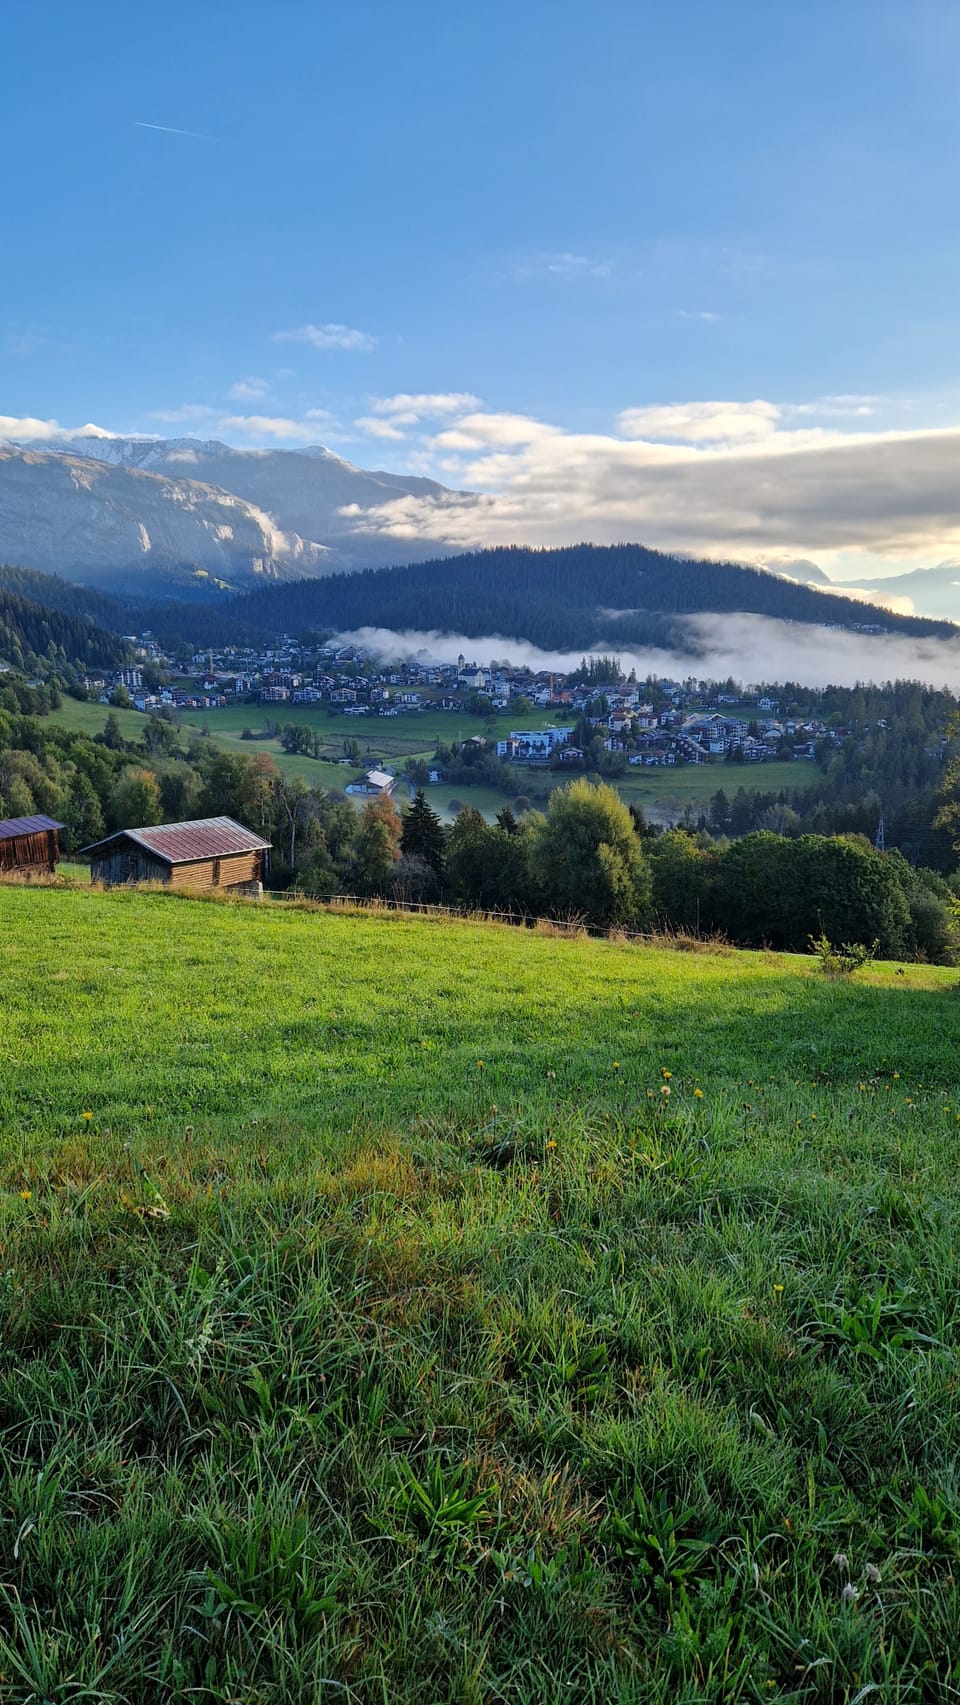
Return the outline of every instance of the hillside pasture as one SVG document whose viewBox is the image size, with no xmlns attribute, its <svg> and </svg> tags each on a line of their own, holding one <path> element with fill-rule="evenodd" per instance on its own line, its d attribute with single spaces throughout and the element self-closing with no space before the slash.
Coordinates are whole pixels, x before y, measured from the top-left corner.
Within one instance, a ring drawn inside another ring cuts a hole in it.
<svg viewBox="0 0 960 1705">
<path fill-rule="evenodd" d="M 877 964 L 853 982 L 829 982 L 810 961 L 718 949 L 693 952 L 390 914 L 13 887 L 0 889 L 0 1696 L 6 1701 L 321 1701 L 575 1701 L 948 1700 L 956 1690 L 960 1334 L 956 1291 L 958 1095 L 956 973 Z"/>
<path fill-rule="evenodd" d="M 281 770 L 313 786 L 339 789 L 377 758 L 399 769 L 407 757 L 432 758 L 439 737 L 446 745 L 476 735 L 500 739 L 510 727 L 543 728 L 552 720 L 538 711 L 516 722 L 502 716 L 493 723 L 453 712 L 414 714 L 394 718 L 329 716 L 325 706 L 263 706 L 236 704 L 220 709 L 181 712 L 176 719 L 184 749 L 192 736 L 207 734 L 220 748 L 245 757 L 266 751 Z M 720 787 L 731 796 L 741 787 L 776 792 L 812 785 L 820 773 L 815 762 L 773 761 L 759 765 L 721 763 L 665 769 L 632 769 L 613 783 L 626 802 L 641 804 L 655 821 L 672 822 L 681 819 L 687 806 L 700 809 Z M 430 787 L 431 804 L 449 820 L 451 799 L 476 806 L 490 821 L 511 799 L 505 791 L 488 787 L 470 788 L 464 781 Z M 321 759 L 284 753 L 278 738 L 243 740 L 243 729 L 262 730 L 268 722 L 301 724 L 321 734 L 325 745 Z M 60 709 L 52 713 L 50 721 L 94 736 L 104 730 L 109 707 L 65 698 Z M 554 788 L 570 780 L 569 775 L 541 766 L 515 766 L 519 793 L 541 806 Z M 134 742 L 141 740 L 145 721 L 140 712 L 116 711 L 124 738 Z M 350 768 L 339 763 L 346 740 L 359 743 L 361 758 Z M 407 791 L 402 785 L 397 794 L 402 804 Z"/>
</svg>

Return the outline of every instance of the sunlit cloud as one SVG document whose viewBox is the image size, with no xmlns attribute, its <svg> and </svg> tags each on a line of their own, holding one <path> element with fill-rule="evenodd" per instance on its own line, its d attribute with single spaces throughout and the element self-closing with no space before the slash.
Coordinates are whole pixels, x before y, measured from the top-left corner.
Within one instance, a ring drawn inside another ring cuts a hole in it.
<svg viewBox="0 0 960 1705">
<path fill-rule="evenodd" d="M 45 420 L 32 417 L 17 417 L 0 415 L 0 438 L 20 442 L 53 442 L 59 439 L 110 438 L 116 435 L 92 422 L 75 428 L 64 427 L 54 419 Z"/>
<path fill-rule="evenodd" d="M 404 540 L 442 541 L 465 549 L 498 543 L 563 544 L 589 539 L 601 543 L 632 539 L 675 552 L 762 560 L 773 552 L 799 557 L 844 554 L 847 560 L 941 558 L 960 549 L 960 428 L 877 431 L 870 420 L 885 399 L 867 396 L 832 396 L 807 404 L 716 400 L 638 406 L 621 411 L 615 433 L 576 433 L 528 415 L 476 410 L 453 416 L 426 442 L 445 481 L 462 489 L 451 496 L 402 496 L 354 520 L 356 527 Z"/>
<path fill-rule="evenodd" d="M 630 438 L 702 443 L 732 442 L 769 437 L 775 431 L 782 412 L 776 404 L 756 400 L 744 403 L 708 402 L 648 406 L 626 409 L 619 415 L 619 424 L 624 435 Z"/>
</svg>

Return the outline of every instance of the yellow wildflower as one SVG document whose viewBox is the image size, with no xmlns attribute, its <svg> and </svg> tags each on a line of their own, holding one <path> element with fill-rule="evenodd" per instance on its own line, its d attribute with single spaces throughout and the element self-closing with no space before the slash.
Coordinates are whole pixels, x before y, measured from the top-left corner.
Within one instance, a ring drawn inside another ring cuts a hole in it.
<svg viewBox="0 0 960 1705">
<path fill-rule="evenodd" d="M 32 1191 L 29 1189 L 25 1189 L 20 1192 L 20 1199 L 26 1202 L 30 1200 L 32 1196 Z"/>
<path fill-rule="evenodd" d="M 619 1071 L 620 1067 L 620 1062 L 616 1059 L 612 1064 L 612 1069 L 615 1071 Z"/>
<path fill-rule="evenodd" d="M 549 1139 L 545 1146 L 547 1150 L 551 1150 L 556 1149 L 557 1143 L 555 1139 Z"/>
<path fill-rule="evenodd" d="M 693 1094 L 696 1099 L 702 1099 L 704 1094 L 703 1090 L 699 1087 L 695 1087 Z"/>
<path fill-rule="evenodd" d="M 92 1121 L 93 1117 L 92 1111 L 84 1111 L 81 1116 L 83 1120 L 88 1123 Z"/>
<path fill-rule="evenodd" d="M 476 1063 L 478 1069 L 484 1069 L 484 1062 L 482 1059 L 478 1059 Z"/>
<path fill-rule="evenodd" d="M 665 1068 L 661 1068 L 661 1075 L 664 1080 L 669 1081 L 672 1077 L 672 1072 Z"/>
</svg>

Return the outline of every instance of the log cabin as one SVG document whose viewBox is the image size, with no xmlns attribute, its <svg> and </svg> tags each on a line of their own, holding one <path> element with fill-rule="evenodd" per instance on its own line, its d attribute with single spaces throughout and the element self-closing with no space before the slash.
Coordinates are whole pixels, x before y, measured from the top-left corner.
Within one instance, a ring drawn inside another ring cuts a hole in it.
<svg viewBox="0 0 960 1705">
<path fill-rule="evenodd" d="M 60 854 L 59 843 L 59 832 L 64 825 L 45 815 L 0 820 L 0 876 L 15 875 L 54 875 Z"/>
<path fill-rule="evenodd" d="M 104 886 L 129 885 L 145 882 L 161 882 L 175 888 L 195 890 L 220 889 L 252 893 L 260 892 L 268 872 L 271 843 L 226 816 L 179 823 L 123 830 L 83 849 L 80 855 L 90 860 L 91 880 Z"/>
</svg>

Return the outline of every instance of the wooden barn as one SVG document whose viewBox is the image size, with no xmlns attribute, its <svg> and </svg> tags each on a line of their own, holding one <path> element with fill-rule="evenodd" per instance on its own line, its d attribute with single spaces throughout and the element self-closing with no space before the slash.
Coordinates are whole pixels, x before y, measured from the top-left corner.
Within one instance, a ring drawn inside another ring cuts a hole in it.
<svg viewBox="0 0 960 1705">
<path fill-rule="evenodd" d="M 225 816 L 173 824 L 123 830 L 82 850 L 81 855 L 90 860 L 92 881 L 108 886 L 146 882 L 163 882 L 177 888 L 259 891 L 269 871 L 268 855 L 272 844 Z"/>
<path fill-rule="evenodd" d="M 63 828 L 62 824 L 45 815 L 35 815 L 28 817 L 0 820 L 0 875 L 51 875 L 55 873 L 60 854 L 59 843 L 59 831 Z"/>
</svg>

